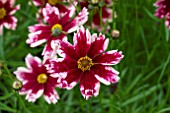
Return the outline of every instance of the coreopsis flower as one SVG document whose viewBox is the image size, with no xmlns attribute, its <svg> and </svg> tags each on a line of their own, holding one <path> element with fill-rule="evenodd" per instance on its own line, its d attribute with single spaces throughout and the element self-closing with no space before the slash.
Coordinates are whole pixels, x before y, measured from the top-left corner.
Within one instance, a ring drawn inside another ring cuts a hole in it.
<svg viewBox="0 0 170 113">
<path fill-rule="evenodd" d="M 25 95 L 26 93 L 26 99 L 30 102 L 35 102 L 40 96 L 44 95 L 44 99 L 50 104 L 51 103 L 55 103 L 58 101 L 59 97 L 56 91 L 55 90 L 55 86 L 57 86 L 57 78 L 52 77 L 50 73 L 48 73 L 45 66 L 48 61 L 48 60 L 43 63 L 38 57 L 34 57 L 30 54 L 28 54 L 25 59 L 27 68 L 23 67 L 18 67 L 18 69 L 13 73 L 16 75 L 17 79 L 21 81 L 22 83 L 22 87 L 20 91 L 19 89 L 19 94 L 21 95 Z"/>
<path fill-rule="evenodd" d="M 40 6 L 40 7 L 37 14 L 36 15 L 37 18 L 40 24 L 42 22 L 42 18 L 44 18 L 42 13 L 42 9 L 46 6 L 47 3 L 53 6 L 57 7 L 60 13 L 61 14 L 66 12 L 70 9 L 68 9 L 71 4 L 65 5 L 62 3 L 69 3 L 64 0 L 42 0 L 44 1 L 40 0 L 33 0 L 34 5 L 36 6 Z"/>
<path fill-rule="evenodd" d="M 88 18 L 88 13 L 86 8 L 83 8 L 81 12 L 74 18 L 73 17 L 76 11 L 75 12 L 75 7 L 72 5 L 69 9 L 64 15 L 60 15 L 59 9 L 55 7 L 48 4 L 47 4 L 45 8 L 43 8 L 43 12 L 42 12 L 44 19 L 47 24 L 42 24 L 44 23 L 34 25 L 29 27 L 29 33 L 30 31 L 29 37 L 26 42 L 28 43 L 26 44 L 30 44 L 31 47 L 35 47 L 40 45 L 45 42 L 47 42 L 44 49 L 42 54 L 46 57 L 48 57 L 55 54 L 57 52 L 53 52 L 58 48 L 57 46 L 53 46 L 56 40 L 67 40 L 67 36 L 66 35 L 77 30 L 78 27 L 86 22 Z"/>
<path fill-rule="evenodd" d="M 45 6 L 48 2 L 49 4 L 57 7 L 60 13 L 66 13 L 64 12 L 68 11 L 68 7 L 66 5 L 62 5 L 64 4 L 60 2 L 66 2 L 66 0 L 33 0 L 33 2 L 35 5 L 36 6 L 45 7 Z"/>
<path fill-rule="evenodd" d="M 105 36 L 101 34 L 98 37 L 97 34 L 92 34 L 92 36 L 87 28 L 85 31 L 85 27 L 81 27 L 74 36 L 73 43 L 74 41 L 74 45 L 72 45 L 68 42 L 66 42 L 60 41 L 60 44 L 61 56 L 63 56 L 63 60 L 58 61 L 56 60 L 51 60 L 51 64 L 49 64 L 47 68 L 51 73 L 52 71 L 54 78 L 56 75 L 56 77 L 60 75 L 60 77 L 59 81 L 61 82 L 60 86 L 61 88 L 72 89 L 80 80 L 80 87 L 81 93 L 85 99 L 89 99 L 92 95 L 97 96 L 99 93 L 100 86 L 100 82 L 104 83 L 104 84 L 108 85 L 112 83 L 117 83 L 119 79 L 118 74 L 120 73 L 108 65 L 115 65 L 119 63 L 122 60 L 123 56 L 121 51 L 113 50 L 106 52 L 105 51 L 107 48 L 109 40 L 105 38 Z"/>
<path fill-rule="evenodd" d="M 93 6 L 92 10 L 93 8 L 94 12 L 92 19 L 92 27 L 99 30 L 100 32 L 102 29 L 100 25 L 100 9 L 99 2 L 102 2 L 100 1 L 104 2 L 102 9 L 102 23 L 105 24 L 106 24 L 107 21 L 110 22 L 112 21 L 112 9 L 107 6 L 109 5 L 113 2 L 110 0 L 102 0 L 104 1 L 100 0 L 91 0 L 92 7 L 91 5 L 92 8 Z M 82 7 L 89 7 L 90 3 L 90 2 L 87 1 L 89 0 L 81 0 L 80 5 Z M 89 10 L 92 11 L 91 9 Z"/>
<path fill-rule="evenodd" d="M 170 29 L 170 1 L 168 0 L 159 0 L 154 4 L 157 8 L 155 15 L 156 16 L 162 19 L 162 18 L 166 18 L 166 19 L 165 23 L 168 28 Z"/>
<path fill-rule="evenodd" d="M 17 25 L 17 18 L 12 15 L 16 12 L 16 11 L 20 9 L 20 6 L 18 5 L 14 7 L 14 5 L 15 1 L 13 0 L 0 0 L 0 35 L 2 34 L 3 28 L 3 27 L 7 27 L 5 28 L 15 30 Z"/>
</svg>

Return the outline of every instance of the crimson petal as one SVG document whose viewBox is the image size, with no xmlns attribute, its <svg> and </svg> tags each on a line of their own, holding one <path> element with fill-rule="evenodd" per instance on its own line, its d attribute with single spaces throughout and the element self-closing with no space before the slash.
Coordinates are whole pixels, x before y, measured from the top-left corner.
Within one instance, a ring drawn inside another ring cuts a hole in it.
<svg viewBox="0 0 170 113">
<path fill-rule="evenodd" d="M 78 69 L 71 69 L 73 70 L 69 70 L 66 75 L 66 78 L 62 79 L 61 80 L 61 86 L 60 87 L 64 88 L 71 89 L 75 86 L 80 79 L 82 74 L 82 73 L 83 72 Z"/>
<path fill-rule="evenodd" d="M 109 51 L 100 55 L 96 56 L 93 60 L 93 62 L 100 64 L 107 65 L 113 65 L 117 64 L 122 60 L 123 56 L 121 51 L 119 52 L 116 51 L 118 50 L 113 50 Z"/>
<path fill-rule="evenodd" d="M 100 82 L 94 77 L 94 72 L 92 71 L 88 71 L 84 72 L 81 78 L 80 83 L 80 89 L 81 93 L 86 100 L 90 98 L 90 97 L 94 95 L 95 96 L 97 96 L 99 93 L 100 86 Z"/>
<path fill-rule="evenodd" d="M 65 58 L 66 56 L 69 57 L 69 58 L 75 60 L 76 62 L 79 58 L 76 53 L 75 50 L 75 48 L 68 42 L 59 41 L 60 43 L 60 50 L 63 52 L 59 52 L 63 55 L 64 55 Z"/>
<path fill-rule="evenodd" d="M 76 52 L 79 56 L 79 57 L 83 57 L 87 55 L 88 52 L 91 45 L 91 35 L 88 29 L 86 31 L 85 28 L 81 26 L 81 28 L 76 32 L 78 33 L 74 35 L 74 39 L 73 39 Z"/>
<path fill-rule="evenodd" d="M 109 39 L 105 39 L 105 36 L 101 34 L 100 34 L 98 38 L 97 34 L 93 34 L 92 37 L 92 43 L 88 53 L 88 56 L 91 58 L 93 58 L 101 53 L 102 53 L 107 49 L 109 41 Z"/>
<path fill-rule="evenodd" d="M 93 70 L 95 74 L 95 76 L 98 80 L 106 85 L 110 85 L 110 83 L 114 83 L 118 82 L 119 79 L 118 74 L 120 73 L 111 67 L 102 65 L 95 65 L 93 68 Z"/>
</svg>

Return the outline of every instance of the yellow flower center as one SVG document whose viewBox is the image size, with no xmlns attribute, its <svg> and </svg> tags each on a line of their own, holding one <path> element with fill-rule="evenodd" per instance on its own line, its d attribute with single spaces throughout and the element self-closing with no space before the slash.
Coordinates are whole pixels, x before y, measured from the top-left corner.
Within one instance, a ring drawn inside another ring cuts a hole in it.
<svg viewBox="0 0 170 113">
<path fill-rule="evenodd" d="M 48 78 L 46 74 L 39 74 L 37 78 L 38 83 L 42 84 L 46 83 L 46 82 Z"/>
<path fill-rule="evenodd" d="M 87 56 L 83 57 L 81 57 L 77 62 L 78 68 L 82 70 L 83 72 L 87 70 L 90 70 L 90 67 L 94 65 L 92 61 L 92 59 Z"/>
<path fill-rule="evenodd" d="M 62 30 L 62 25 L 58 24 L 54 24 L 56 25 L 53 25 L 51 29 L 52 35 L 57 36 L 59 36 L 61 34 Z"/>
<path fill-rule="evenodd" d="M 6 15 L 6 10 L 4 8 L 0 8 L 0 19 L 3 19 Z"/>
<path fill-rule="evenodd" d="M 56 5 L 59 1 L 60 0 L 48 0 L 48 3 L 52 5 Z"/>
<path fill-rule="evenodd" d="M 54 31 L 52 30 L 56 29 L 62 30 L 62 25 L 58 24 L 56 24 L 52 26 L 51 30 Z"/>
</svg>

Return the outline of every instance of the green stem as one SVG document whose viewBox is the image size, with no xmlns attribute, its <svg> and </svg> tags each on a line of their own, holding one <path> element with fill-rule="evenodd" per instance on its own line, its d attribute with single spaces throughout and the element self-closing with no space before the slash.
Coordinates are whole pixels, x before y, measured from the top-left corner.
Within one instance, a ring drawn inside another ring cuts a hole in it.
<svg viewBox="0 0 170 113">
<path fill-rule="evenodd" d="M 114 15 L 115 13 L 115 3 L 113 1 L 112 10 L 112 18 L 113 24 L 112 25 L 114 29 L 115 26 L 115 21 L 114 23 L 115 19 Z"/>
<path fill-rule="evenodd" d="M 23 101 L 18 92 L 16 92 L 18 99 L 21 104 L 23 108 L 25 113 L 30 113 L 28 109 L 26 107 Z M 20 105 L 20 104 L 19 103 L 19 105 Z"/>
<path fill-rule="evenodd" d="M 5 57 L 4 53 L 4 49 L 3 45 L 4 47 L 3 41 L 4 43 L 3 32 L 2 30 L 2 35 L 0 35 L 0 60 L 3 60 L 4 62 L 5 58 L 4 55 Z"/>
<path fill-rule="evenodd" d="M 92 30 L 92 24 L 94 12 L 94 8 L 91 12 L 90 10 L 89 19 L 89 24 Z"/>
<path fill-rule="evenodd" d="M 100 21 L 100 27 L 102 28 L 103 27 L 102 14 L 102 7 L 100 7 L 100 13 L 99 11 Z"/>
<path fill-rule="evenodd" d="M 6 64 L 3 64 L 3 66 L 6 71 L 8 75 L 11 79 L 15 79 L 15 78 L 11 72 L 9 70 Z"/>
</svg>

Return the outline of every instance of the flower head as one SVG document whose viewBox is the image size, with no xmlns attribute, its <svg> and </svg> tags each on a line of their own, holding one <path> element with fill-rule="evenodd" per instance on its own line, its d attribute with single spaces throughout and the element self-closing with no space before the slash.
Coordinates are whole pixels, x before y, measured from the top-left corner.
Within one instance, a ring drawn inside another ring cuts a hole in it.
<svg viewBox="0 0 170 113">
<path fill-rule="evenodd" d="M 64 5 L 65 2 L 66 4 L 66 0 L 33 0 L 34 5 L 36 6 L 40 6 L 40 7 L 37 14 L 36 13 L 37 20 L 38 18 L 39 23 L 43 23 L 42 18 L 44 18 L 42 12 L 43 8 L 45 7 L 47 3 L 53 6 L 57 7 L 61 15 L 62 14 L 63 14 L 69 10 L 70 3 L 69 5 Z"/>
<path fill-rule="evenodd" d="M 20 9 L 19 5 L 18 5 L 15 7 L 13 7 L 15 2 L 13 1 L 15 0 L 3 0 L 3 1 L 1 0 L 0 3 L 0 35 L 2 34 L 3 28 L 3 27 L 7 27 L 5 28 L 15 30 L 16 28 L 17 18 L 12 15 L 16 12 L 16 11 Z"/>
<path fill-rule="evenodd" d="M 94 95 L 95 96 L 97 96 L 99 92 L 100 86 L 100 82 L 101 82 L 107 85 L 118 82 L 119 78 L 118 75 L 120 73 L 108 65 L 115 65 L 119 63 L 122 59 L 123 57 L 122 52 L 118 52 L 117 50 L 113 50 L 106 52 L 104 51 L 107 49 L 108 43 L 109 40 L 105 38 L 105 36 L 101 34 L 98 37 L 97 34 L 92 34 L 92 36 L 87 28 L 85 31 L 85 27 L 81 27 L 74 36 L 74 45 L 72 45 L 68 42 L 66 42 L 60 41 L 61 57 L 62 55 L 64 59 L 61 61 L 52 60 L 50 65 L 48 65 L 48 69 L 52 72 L 53 72 L 53 76 L 57 76 L 59 75 L 61 76 L 60 83 L 61 81 L 60 87 L 63 88 L 72 89 L 80 80 L 80 89 L 82 94 L 85 99 L 87 99 Z"/>
<path fill-rule="evenodd" d="M 55 41 L 59 39 L 62 40 L 67 40 L 67 39 L 66 35 L 74 31 L 76 31 L 79 26 L 80 25 L 84 24 L 87 20 L 87 17 L 88 13 L 86 8 L 84 8 L 74 19 L 73 16 L 75 13 L 75 7 L 73 6 L 71 6 L 67 12 L 66 11 L 64 15 L 60 15 L 58 8 L 52 6 L 48 4 L 47 4 L 45 8 L 43 8 L 43 12 L 42 12 L 44 19 L 44 21 L 48 24 L 39 24 L 32 26 L 29 27 L 29 31 L 30 31 L 29 37 L 26 42 L 28 43 L 26 44 L 30 44 L 31 47 L 35 47 L 42 44 L 42 43 L 47 42 L 47 43 L 44 49 L 43 54 L 46 57 L 56 54 L 54 51 L 58 49 L 58 46 L 52 46 L 57 42 Z"/>
<path fill-rule="evenodd" d="M 154 4 L 157 8 L 158 7 L 156 11 L 155 16 L 156 16 L 162 19 L 163 18 L 165 17 L 166 19 L 165 23 L 168 28 L 170 29 L 170 1 L 168 0 L 159 0 Z"/>
<path fill-rule="evenodd" d="M 59 97 L 56 91 L 55 90 L 55 86 L 57 86 L 58 82 L 57 83 L 58 78 L 55 78 L 51 76 L 52 75 L 48 73 L 45 66 L 48 61 L 48 60 L 44 63 L 42 63 L 40 59 L 38 57 L 34 57 L 30 54 L 29 53 L 26 57 L 26 62 L 27 68 L 23 67 L 19 67 L 14 73 L 16 75 L 17 79 L 21 81 L 23 86 L 22 85 L 22 89 L 19 92 L 19 94 L 23 95 L 25 94 L 27 95 L 26 98 L 28 101 L 34 102 L 42 95 L 44 95 L 44 99 L 50 104 L 51 103 L 56 103 L 59 98 Z"/>
</svg>

